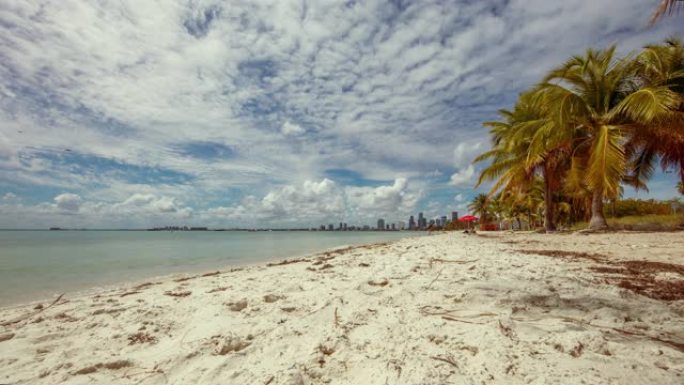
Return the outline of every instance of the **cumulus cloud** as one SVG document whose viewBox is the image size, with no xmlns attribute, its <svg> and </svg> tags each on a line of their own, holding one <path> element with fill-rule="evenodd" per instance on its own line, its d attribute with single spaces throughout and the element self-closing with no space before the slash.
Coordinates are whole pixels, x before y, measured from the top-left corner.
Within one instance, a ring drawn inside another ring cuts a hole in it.
<svg viewBox="0 0 684 385">
<path fill-rule="evenodd" d="M 320 181 L 306 181 L 300 185 L 288 185 L 269 192 L 261 199 L 251 196 L 246 197 L 239 205 L 211 208 L 205 212 L 208 218 L 214 217 L 229 220 L 240 220 L 267 219 L 275 223 L 285 224 L 297 221 L 307 220 L 306 225 L 317 225 L 316 220 L 360 222 L 373 218 L 389 215 L 396 218 L 414 208 L 421 193 L 409 189 L 408 182 L 405 178 L 397 178 L 392 185 L 373 187 L 359 187 L 341 186 L 327 178 Z"/>
<path fill-rule="evenodd" d="M 76 212 L 80 209 L 82 201 L 80 196 L 75 194 L 69 193 L 64 193 L 55 197 L 54 200 L 58 208 L 64 211 Z"/>
<path fill-rule="evenodd" d="M 397 178 L 391 186 L 381 186 L 373 188 L 369 187 L 348 187 L 347 192 L 348 200 L 351 206 L 360 214 L 367 213 L 387 215 L 388 214 L 405 213 L 413 209 L 421 194 L 408 191 L 408 182 L 406 178 Z"/>
<path fill-rule="evenodd" d="M 288 135 L 293 136 L 300 135 L 306 132 L 304 128 L 297 124 L 287 121 L 281 126 L 281 131 L 284 135 Z"/>
<path fill-rule="evenodd" d="M 164 196 L 159 197 L 152 194 L 142 194 L 136 193 L 121 203 L 116 205 L 118 208 L 133 208 L 146 210 L 154 212 L 165 213 L 174 213 L 180 210 L 179 204 L 176 202 L 175 198 Z"/>
<path fill-rule="evenodd" d="M 450 184 L 456 186 L 468 186 L 472 185 L 475 179 L 475 170 L 472 164 L 466 167 L 459 170 L 450 176 Z"/>
<path fill-rule="evenodd" d="M 269 192 L 261 199 L 251 196 L 246 197 L 239 205 L 234 206 L 213 208 L 208 210 L 208 214 L 220 216 L 230 219 L 252 219 L 257 218 L 261 220 L 266 219 L 284 222 L 291 222 L 306 219 L 324 218 L 330 216 L 340 216 L 344 214 L 344 203 L 343 192 L 336 183 L 328 179 L 324 179 L 319 182 L 311 181 L 306 181 L 300 186 L 287 185 Z"/>
<path fill-rule="evenodd" d="M 180 203 L 177 199 L 166 196 L 159 196 L 152 194 L 134 194 L 124 200 L 111 202 L 87 200 L 76 194 L 64 193 L 53 198 L 54 203 L 44 202 L 30 205 L 9 201 L 1 201 L 0 206 L 0 214 L 3 218 L 7 218 L 7 224 L 1 223 L 0 228 L 21 228 L 25 227 L 43 228 L 47 226 L 84 227 L 118 227 L 135 228 L 167 225 L 172 224 L 186 224 L 194 216 L 194 210 Z"/>
<path fill-rule="evenodd" d="M 469 165 L 478 154 L 482 152 L 484 145 L 480 142 L 460 142 L 455 148 L 453 152 L 453 161 L 454 167 L 459 168 L 463 168 Z"/>
</svg>

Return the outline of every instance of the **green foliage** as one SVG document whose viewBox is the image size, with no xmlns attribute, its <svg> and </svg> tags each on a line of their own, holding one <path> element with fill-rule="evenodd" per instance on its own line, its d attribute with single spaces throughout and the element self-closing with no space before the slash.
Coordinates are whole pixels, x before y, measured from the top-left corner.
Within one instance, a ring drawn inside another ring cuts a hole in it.
<svg viewBox="0 0 684 385">
<path fill-rule="evenodd" d="M 657 201 L 652 199 L 648 200 L 632 199 L 626 199 L 624 200 L 619 200 L 611 204 L 611 207 L 607 210 L 609 216 L 618 218 L 628 216 L 661 215 L 667 215 L 672 214 L 673 209 L 672 204 L 674 203 L 677 208 L 682 204 L 676 201 Z"/>
<path fill-rule="evenodd" d="M 646 182 L 654 173 L 655 162 L 660 161 L 663 169 L 674 168 L 679 171 L 680 179 L 684 181 L 684 49 L 680 40 L 670 39 L 661 45 L 649 46 L 637 55 L 615 58 L 615 46 L 602 50 L 589 50 L 582 56 L 574 56 L 547 74 L 540 84 L 521 94 L 512 110 L 499 110 L 501 120 L 482 123 L 490 130 L 492 149 L 476 158 L 474 162 L 489 162 L 481 173 L 477 185 L 489 180 L 495 181 L 488 195 L 476 198 L 470 205 L 472 211 L 499 222 L 525 217 L 530 226 L 539 224 L 539 218 L 543 216 L 546 230 L 553 230 L 555 221 L 568 222 L 587 220 L 590 213 L 594 218 L 591 223 L 600 226 L 604 215 L 604 199 L 615 200 L 621 196 L 624 183 L 639 189 L 647 189 Z M 622 213 L 659 214 L 662 206 L 642 202 Z M 613 209 L 631 204 L 616 200 Z M 592 204 L 592 196 L 603 197 Z"/>
</svg>

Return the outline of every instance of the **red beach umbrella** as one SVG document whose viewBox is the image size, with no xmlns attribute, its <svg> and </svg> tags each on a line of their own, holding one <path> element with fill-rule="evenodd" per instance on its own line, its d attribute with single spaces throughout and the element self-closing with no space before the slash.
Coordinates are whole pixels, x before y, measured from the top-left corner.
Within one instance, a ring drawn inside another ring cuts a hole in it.
<svg viewBox="0 0 684 385">
<path fill-rule="evenodd" d="M 459 221 L 468 222 L 474 221 L 478 220 L 478 218 L 474 216 L 471 215 L 467 215 L 460 218 Z"/>
<path fill-rule="evenodd" d="M 478 220 L 478 218 L 474 216 L 470 215 L 465 215 L 459 219 L 459 221 L 466 222 L 468 222 L 468 230 L 470 227 L 470 222 Z M 467 229 L 466 232 L 468 231 Z"/>
</svg>

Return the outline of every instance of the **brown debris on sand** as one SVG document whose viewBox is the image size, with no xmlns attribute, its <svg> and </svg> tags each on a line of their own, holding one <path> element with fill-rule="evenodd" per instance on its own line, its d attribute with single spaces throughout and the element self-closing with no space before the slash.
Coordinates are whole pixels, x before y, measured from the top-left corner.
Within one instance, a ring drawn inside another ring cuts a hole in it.
<svg viewBox="0 0 684 385">
<path fill-rule="evenodd" d="M 515 250 L 524 254 L 540 255 L 571 259 L 583 259 L 602 264 L 598 266 L 590 266 L 590 270 L 600 274 L 609 274 L 603 278 L 605 282 L 656 300 L 672 301 L 684 299 L 684 279 L 657 279 L 656 274 L 668 273 L 679 275 L 684 278 L 684 265 L 652 261 L 637 260 L 623 261 L 610 261 L 606 255 L 570 251 L 550 250 Z"/>
<path fill-rule="evenodd" d="M 192 292 L 190 291 L 166 291 L 165 290 L 164 295 L 175 297 L 185 297 L 191 295 Z"/>
<path fill-rule="evenodd" d="M 128 360 L 120 360 L 107 363 L 100 363 L 86 367 L 76 371 L 72 372 L 73 375 L 82 375 L 94 373 L 101 369 L 116 370 L 124 368 L 133 366 L 132 362 Z"/>
<path fill-rule="evenodd" d="M 25 320 L 29 319 L 38 314 L 60 303 L 60 301 L 66 293 L 62 293 L 49 305 L 44 308 L 41 304 L 40 308 L 36 307 L 36 311 L 23 315 L 11 320 L 3 322 L 0 326 L 7 326 L 18 323 Z"/>
<path fill-rule="evenodd" d="M 286 259 L 282 261 L 278 262 L 267 263 L 266 266 L 269 267 L 286 265 L 290 264 L 306 262 L 310 262 L 310 260 L 305 258 L 300 258 L 298 259 Z"/>
<path fill-rule="evenodd" d="M 4 334 L 0 335 L 0 342 L 1 342 L 7 341 L 11 339 L 16 335 L 13 333 L 6 333 L 8 334 Z"/>
<path fill-rule="evenodd" d="M 268 294 L 263 297 L 265 303 L 272 303 L 284 298 L 286 297 L 278 295 L 272 294 Z"/>
<path fill-rule="evenodd" d="M 606 260 L 607 256 L 601 254 L 571 251 L 561 250 L 513 250 L 516 252 L 529 255 L 539 255 L 573 260 L 580 259 L 585 259 L 590 260 L 596 262 L 602 262 Z"/>
<path fill-rule="evenodd" d="M 212 337 L 212 342 L 215 346 L 214 353 L 216 355 L 225 355 L 234 352 L 238 352 L 242 350 L 251 345 L 252 341 L 249 335 L 246 340 L 241 338 L 232 336 L 226 337 L 221 339 L 219 335 Z"/>
<path fill-rule="evenodd" d="M 216 287 L 218 288 L 214 288 L 206 292 L 208 293 L 212 293 L 225 291 L 229 288 L 227 287 Z"/>
<path fill-rule="evenodd" d="M 148 333 L 144 332 L 138 332 L 128 336 L 129 345 L 148 343 L 154 344 L 158 342 L 158 339 L 154 336 Z"/>
<path fill-rule="evenodd" d="M 245 299 L 239 300 L 241 301 L 227 303 L 228 306 L 231 311 L 239 312 L 248 307 L 248 301 Z"/>
<path fill-rule="evenodd" d="M 368 285 L 373 286 L 378 286 L 383 287 L 389 284 L 389 282 L 387 279 L 383 279 L 379 281 L 372 281 L 374 280 L 368 281 Z"/>
</svg>

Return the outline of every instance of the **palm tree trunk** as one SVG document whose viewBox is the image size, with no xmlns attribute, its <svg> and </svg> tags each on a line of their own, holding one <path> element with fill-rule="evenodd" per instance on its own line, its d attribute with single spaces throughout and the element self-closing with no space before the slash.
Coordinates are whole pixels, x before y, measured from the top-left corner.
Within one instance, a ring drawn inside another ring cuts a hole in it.
<svg viewBox="0 0 684 385">
<path fill-rule="evenodd" d="M 544 184 L 544 200 L 545 204 L 544 221 L 544 227 L 546 232 L 552 232 L 556 231 L 556 227 L 554 221 L 554 211 L 553 192 L 551 188 L 551 184 L 550 180 L 552 176 L 550 174 L 547 166 L 545 165 L 543 170 Z"/>
<path fill-rule="evenodd" d="M 591 219 L 589 225 L 589 229 L 594 230 L 600 230 L 605 229 L 608 227 L 603 211 L 603 193 L 600 191 L 594 191 L 592 198 L 592 203 L 591 207 L 592 213 Z"/>
</svg>

